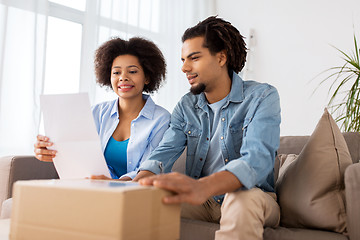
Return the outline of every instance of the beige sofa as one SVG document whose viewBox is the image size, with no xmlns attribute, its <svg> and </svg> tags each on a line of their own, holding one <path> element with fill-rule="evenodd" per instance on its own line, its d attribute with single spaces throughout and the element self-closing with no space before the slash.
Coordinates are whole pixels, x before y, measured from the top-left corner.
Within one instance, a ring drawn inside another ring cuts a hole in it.
<svg viewBox="0 0 360 240">
<path fill-rule="evenodd" d="M 347 167 L 345 174 L 346 210 L 347 216 L 347 234 L 341 234 L 320 229 L 288 228 L 281 226 L 275 229 L 270 228 L 266 228 L 264 232 L 264 240 L 283 240 L 287 239 L 296 240 L 340 240 L 345 239 L 356 240 L 360 240 L 360 163 L 358 163 L 360 158 L 360 133 L 343 133 L 350 152 L 353 164 Z M 58 177 L 52 163 L 44 163 L 37 160 L 31 156 L 13 156 L 9 157 L 4 157 L 0 158 L 0 169 L 1 173 L 0 186 L 0 202 L 12 196 L 12 186 L 14 182 L 18 180 L 37 179 L 49 179 Z M 215 230 L 219 229 L 219 224 L 216 224 L 192 220 L 182 219 L 181 226 L 181 239 L 196 240 L 214 239 Z M 311 136 L 283 136 L 280 141 L 280 147 L 278 151 L 279 154 L 299 154 Z M 183 164 L 180 160 L 176 165 L 177 171 L 181 171 Z M 275 167 L 275 172 L 278 173 L 278 163 Z M 7 209 L 2 209 L 6 212 Z"/>
</svg>

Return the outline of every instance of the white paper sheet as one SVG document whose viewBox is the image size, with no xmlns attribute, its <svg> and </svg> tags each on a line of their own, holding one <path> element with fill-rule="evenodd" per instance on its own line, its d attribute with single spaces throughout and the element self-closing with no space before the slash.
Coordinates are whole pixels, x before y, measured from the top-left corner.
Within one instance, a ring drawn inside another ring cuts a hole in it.
<svg viewBox="0 0 360 240">
<path fill-rule="evenodd" d="M 92 175 L 104 175 L 110 177 L 109 171 L 101 149 L 101 145 L 99 137 L 97 133 L 90 106 L 88 95 L 87 93 L 79 93 L 75 94 L 40 95 L 41 109 L 43 113 L 45 133 L 47 137 L 49 137 L 51 142 L 54 142 L 52 149 L 56 149 L 58 152 L 55 158 L 53 159 L 55 167 L 61 179 L 72 179 L 89 177 Z"/>
</svg>

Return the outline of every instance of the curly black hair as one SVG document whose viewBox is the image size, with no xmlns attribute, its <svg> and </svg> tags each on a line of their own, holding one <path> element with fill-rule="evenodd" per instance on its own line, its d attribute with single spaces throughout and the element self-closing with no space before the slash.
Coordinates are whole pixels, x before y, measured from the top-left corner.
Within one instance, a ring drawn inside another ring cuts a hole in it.
<svg viewBox="0 0 360 240">
<path fill-rule="evenodd" d="M 227 56 L 227 65 L 229 72 L 232 70 L 238 73 L 243 69 L 246 60 L 247 50 L 244 38 L 240 33 L 231 23 L 224 20 L 215 16 L 211 16 L 195 25 L 195 26 L 187 29 L 184 33 L 182 37 L 182 42 L 197 37 L 204 37 L 204 44 L 203 46 L 209 49 L 210 53 L 214 54 L 219 52 L 225 49 Z"/>
<path fill-rule="evenodd" d="M 100 86 L 106 86 L 111 88 L 111 68 L 114 59 L 121 55 L 129 54 L 137 57 L 146 77 L 149 81 L 149 83 L 144 85 L 143 92 L 152 93 L 158 90 L 161 85 L 165 80 L 166 72 L 166 63 L 163 55 L 159 48 L 152 42 L 140 37 L 133 37 L 127 41 L 117 37 L 115 37 L 104 43 L 96 50 L 94 59 L 95 71 L 97 82 Z"/>
</svg>

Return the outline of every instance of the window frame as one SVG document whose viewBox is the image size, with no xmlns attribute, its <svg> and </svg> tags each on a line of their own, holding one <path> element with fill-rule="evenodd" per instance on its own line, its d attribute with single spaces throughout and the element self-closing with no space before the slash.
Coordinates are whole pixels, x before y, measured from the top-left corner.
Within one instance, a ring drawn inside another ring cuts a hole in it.
<svg viewBox="0 0 360 240">
<path fill-rule="evenodd" d="M 96 88 L 95 79 L 93 68 L 93 60 L 94 52 L 100 43 L 98 41 L 98 29 L 101 26 L 118 31 L 126 32 L 127 35 L 136 35 L 145 36 L 155 42 L 160 42 L 161 38 L 161 28 L 159 32 L 155 32 L 148 30 L 119 21 L 100 16 L 100 0 L 86 0 L 85 11 L 80 10 L 46 0 L 48 9 L 44 8 L 38 8 L 34 9 L 30 4 L 26 4 L 26 0 L 3 0 L 5 5 L 45 15 L 80 24 L 82 26 L 80 58 L 80 69 L 79 92 L 89 92 L 90 101 L 93 103 L 95 99 Z M 98 28 L 93 26 L 94 19 L 98 19 L 97 23 Z M 161 12 L 161 4 L 159 4 L 159 12 Z M 141 0 L 139 0 L 139 4 L 141 4 Z"/>
</svg>

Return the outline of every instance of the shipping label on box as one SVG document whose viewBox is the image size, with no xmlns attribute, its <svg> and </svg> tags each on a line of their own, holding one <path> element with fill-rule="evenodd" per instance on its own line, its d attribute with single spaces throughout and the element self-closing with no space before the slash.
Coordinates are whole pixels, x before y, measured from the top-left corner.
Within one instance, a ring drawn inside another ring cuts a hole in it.
<svg viewBox="0 0 360 240">
<path fill-rule="evenodd" d="M 137 239 L 162 240 L 179 239 L 180 217 L 180 205 L 164 205 L 161 198 L 172 193 L 153 187 L 141 186 L 136 183 L 128 182 L 97 180 L 34 180 L 32 181 L 17 181 L 14 186 L 13 205 L 10 230 L 10 240 L 23 239 L 50 240 L 97 240 L 101 239 L 108 240 L 124 240 Z"/>
</svg>

